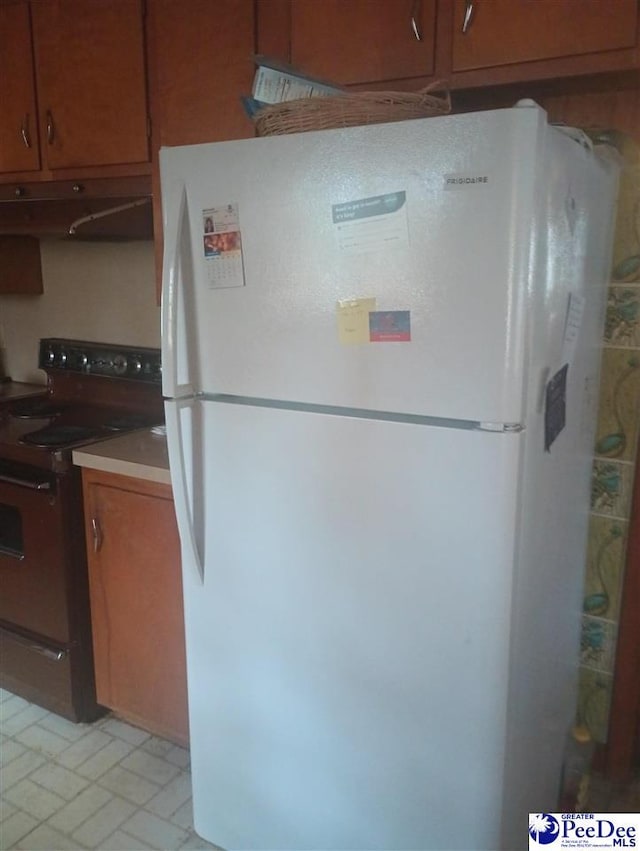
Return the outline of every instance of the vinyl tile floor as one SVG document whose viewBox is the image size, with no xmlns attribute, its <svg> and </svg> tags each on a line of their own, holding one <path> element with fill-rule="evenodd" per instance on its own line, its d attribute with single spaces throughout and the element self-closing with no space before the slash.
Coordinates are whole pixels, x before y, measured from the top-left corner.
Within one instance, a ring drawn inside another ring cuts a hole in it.
<svg viewBox="0 0 640 851">
<path fill-rule="evenodd" d="M 215 849 L 194 832 L 192 821 L 190 764 L 188 751 L 110 716 L 91 724 L 75 724 L 0 689 L 0 850 L 57 851 L 64 849 L 99 849 L 103 851 L 131 851 L 183 849 Z"/>
<path fill-rule="evenodd" d="M 109 715 L 92 724 L 74 724 L 0 688 L 0 851 L 62 851 L 66 849 L 96 849 L 100 851 L 171 851 L 179 849 L 219 851 L 193 832 L 189 752 Z M 624 788 L 612 785 L 597 775 L 592 778 L 588 809 L 595 812 L 640 812 L 640 775 Z"/>
</svg>

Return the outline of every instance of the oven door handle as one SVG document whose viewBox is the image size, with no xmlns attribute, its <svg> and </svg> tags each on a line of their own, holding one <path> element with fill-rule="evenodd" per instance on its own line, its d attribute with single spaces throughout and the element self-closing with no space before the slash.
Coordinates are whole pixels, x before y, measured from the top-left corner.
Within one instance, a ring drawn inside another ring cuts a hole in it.
<svg viewBox="0 0 640 851">
<path fill-rule="evenodd" d="M 24 479 L 1 473 L 0 474 L 0 483 L 4 483 L 18 486 L 37 491 L 50 491 L 51 487 L 51 482 L 47 480 L 34 480 Z"/>
</svg>

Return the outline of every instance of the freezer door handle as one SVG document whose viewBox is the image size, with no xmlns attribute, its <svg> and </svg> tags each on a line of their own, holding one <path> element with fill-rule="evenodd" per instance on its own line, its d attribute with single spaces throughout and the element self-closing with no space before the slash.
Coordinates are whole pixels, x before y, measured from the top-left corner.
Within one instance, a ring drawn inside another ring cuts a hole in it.
<svg viewBox="0 0 640 851">
<path fill-rule="evenodd" d="M 180 398 L 193 395 L 194 389 L 189 377 L 189 354 L 186 316 L 187 312 L 187 293 L 185 277 L 192 268 L 188 262 L 190 253 L 186 188 L 184 182 L 177 181 L 166 188 L 164 202 L 164 231 L 165 235 L 162 277 L 162 360 L 163 396 L 170 398 Z"/>
<path fill-rule="evenodd" d="M 185 435 L 183 425 L 183 412 L 196 405 L 196 400 L 189 398 L 169 401 L 165 406 L 165 413 L 171 474 L 175 511 L 183 552 L 183 560 L 187 569 L 190 564 L 196 572 L 194 577 L 199 585 L 204 585 L 204 542 L 199 546 L 195 528 L 194 509 L 198 497 L 194 492 L 197 485 L 192 462 L 187 467 L 185 453 Z M 193 434 L 190 434 L 188 442 L 189 451 L 193 452 Z"/>
</svg>

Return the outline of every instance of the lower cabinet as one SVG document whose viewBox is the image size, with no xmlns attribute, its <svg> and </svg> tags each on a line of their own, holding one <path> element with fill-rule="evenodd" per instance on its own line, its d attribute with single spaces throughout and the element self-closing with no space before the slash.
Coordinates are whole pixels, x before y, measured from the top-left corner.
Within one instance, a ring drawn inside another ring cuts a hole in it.
<svg viewBox="0 0 640 851">
<path fill-rule="evenodd" d="M 184 746 L 188 744 L 187 694 L 180 553 L 179 540 L 170 486 L 83 468 L 85 520 L 89 570 L 91 613 L 98 702 L 131 723 Z"/>
</svg>

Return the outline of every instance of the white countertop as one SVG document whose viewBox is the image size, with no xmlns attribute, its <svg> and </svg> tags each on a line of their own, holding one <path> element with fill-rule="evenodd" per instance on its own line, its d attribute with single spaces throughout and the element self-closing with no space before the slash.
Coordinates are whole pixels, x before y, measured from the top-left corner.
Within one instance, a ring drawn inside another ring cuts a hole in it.
<svg viewBox="0 0 640 851">
<path fill-rule="evenodd" d="M 165 484 L 171 484 L 165 434 L 155 434 L 151 429 L 144 429 L 115 437 L 77 449 L 73 451 L 73 462 L 79 466 Z"/>
</svg>

